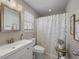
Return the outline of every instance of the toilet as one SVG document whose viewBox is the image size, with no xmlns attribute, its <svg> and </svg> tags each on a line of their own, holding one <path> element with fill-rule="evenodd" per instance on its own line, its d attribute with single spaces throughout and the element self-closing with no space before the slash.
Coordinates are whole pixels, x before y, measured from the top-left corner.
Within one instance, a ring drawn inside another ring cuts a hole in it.
<svg viewBox="0 0 79 59">
<path fill-rule="evenodd" d="M 35 48 L 33 50 L 34 54 L 34 59 L 44 59 L 44 54 L 45 48 L 41 46 L 37 45 L 33 47 Z"/>
<path fill-rule="evenodd" d="M 33 59 L 44 59 L 44 56 L 45 48 L 39 45 L 34 45 L 33 48 Z M 36 40 L 35 37 L 34 39 L 33 37 L 32 39 L 35 44 Z"/>
</svg>

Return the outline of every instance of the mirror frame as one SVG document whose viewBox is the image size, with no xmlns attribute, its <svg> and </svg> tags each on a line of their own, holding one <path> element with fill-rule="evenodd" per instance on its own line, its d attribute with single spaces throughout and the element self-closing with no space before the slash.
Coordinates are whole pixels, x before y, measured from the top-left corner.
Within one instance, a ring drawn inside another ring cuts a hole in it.
<svg viewBox="0 0 79 59">
<path fill-rule="evenodd" d="M 76 14 L 73 14 L 70 18 L 70 33 L 73 37 L 73 39 L 78 42 L 79 42 L 78 38 L 77 40 L 76 37 L 76 23 L 79 22 L 79 18 L 77 21 L 76 16 Z"/>
<path fill-rule="evenodd" d="M 19 11 L 9 7 L 10 6 L 4 5 L 6 4 L 1 3 L 1 32 L 11 32 L 20 31 L 21 29 L 21 12 L 19 12 Z M 8 8 L 18 13 L 19 17 L 19 30 L 4 30 L 4 7 Z"/>
<path fill-rule="evenodd" d="M 70 33 L 73 37 L 75 40 L 75 23 L 76 15 L 74 13 L 70 18 Z"/>
</svg>

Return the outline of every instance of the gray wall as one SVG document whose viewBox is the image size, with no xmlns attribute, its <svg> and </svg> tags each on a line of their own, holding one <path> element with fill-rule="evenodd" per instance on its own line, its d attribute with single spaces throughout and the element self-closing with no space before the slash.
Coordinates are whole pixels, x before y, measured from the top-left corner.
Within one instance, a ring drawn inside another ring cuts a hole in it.
<svg viewBox="0 0 79 59">
<path fill-rule="evenodd" d="M 1 33 L 0 31 L 0 45 L 6 43 L 6 39 L 7 40 L 11 38 L 19 39 L 21 33 L 25 34 L 24 35 L 24 38 L 31 38 L 36 36 L 36 34 L 35 36 L 36 32 L 24 32 L 23 26 L 24 28 L 23 17 L 23 12 L 24 10 L 28 11 L 36 17 L 34 18 L 38 17 L 38 14 L 28 5 L 22 0 L 15 0 L 17 3 L 16 7 L 18 4 L 22 5 L 23 11 L 22 9 L 21 16 L 21 31 L 17 32 L 9 32 Z M 0 0 L 0 1 L 1 1 L 2 0 Z"/>
<path fill-rule="evenodd" d="M 70 59 L 79 59 L 79 57 L 73 55 L 72 52 L 74 50 L 76 50 L 79 54 L 79 42 L 77 42 L 74 40 L 72 35 L 70 35 L 70 31 L 67 32 L 69 32 L 69 36 L 68 40 L 69 46 L 68 44 L 69 48 L 70 56 L 69 55 Z M 69 4 L 68 5 L 66 11 L 67 9 L 67 13 L 70 17 L 74 12 L 77 16 L 77 19 L 79 19 L 79 7 L 78 9 L 79 4 L 79 0 L 70 0 Z M 70 21 L 70 19 L 68 18 L 66 19 Z M 69 25 L 68 24 L 68 26 L 69 26 Z M 70 27 L 69 28 L 70 30 Z"/>
</svg>

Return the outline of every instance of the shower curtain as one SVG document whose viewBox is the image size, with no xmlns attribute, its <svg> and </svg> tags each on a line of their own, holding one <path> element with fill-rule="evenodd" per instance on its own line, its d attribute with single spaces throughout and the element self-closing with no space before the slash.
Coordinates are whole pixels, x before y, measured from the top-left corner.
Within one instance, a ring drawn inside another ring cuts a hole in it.
<svg viewBox="0 0 79 59">
<path fill-rule="evenodd" d="M 65 20 L 65 14 L 56 14 L 58 15 L 53 15 L 39 18 L 37 20 L 37 44 L 41 45 L 41 46 L 45 47 L 45 53 L 50 56 L 50 59 L 57 59 L 57 54 L 55 48 L 56 48 L 57 40 L 60 39 L 65 40 L 66 39 L 65 32 L 66 32 L 65 27 L 65 23 L 66 25 Z"/>
</svg>

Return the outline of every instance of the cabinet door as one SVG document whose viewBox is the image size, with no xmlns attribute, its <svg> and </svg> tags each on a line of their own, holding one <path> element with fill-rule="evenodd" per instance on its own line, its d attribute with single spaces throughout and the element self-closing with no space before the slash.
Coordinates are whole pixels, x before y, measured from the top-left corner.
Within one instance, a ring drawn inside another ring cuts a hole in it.
<svg viewBox="0 0 79 59">
<path fill-rule="evenodd" d="M 32 50 L 34 49 L 30 46 L 28 47 L 27 47 L 23 50 L 22 54 L 23 52 L 22 57 L 22 59 L 32 59 L 33 58 L 32 54 L 33 56 L 32 52 L 33 54 Z"/>
<path fill-rule="evenodd" d="M 33 57 L 33 53 L 32 55 L 33 51 L 32 53 L 32 47 L 28 47 L 30 48 L 27 48 L 27 54 L 26 52 L 27 56 L 27 59 L 32 59 Z"/>
<path fill-rule="evenodd" d="M 17 52 L 14 54 L 10 55 L 4 59 L 24 59 L 24 55 L 23 57 L 24 53 L 24 51 L 23 50 L 18 52 Z"/>
</svg>

